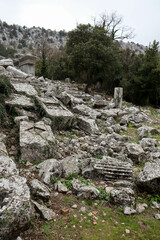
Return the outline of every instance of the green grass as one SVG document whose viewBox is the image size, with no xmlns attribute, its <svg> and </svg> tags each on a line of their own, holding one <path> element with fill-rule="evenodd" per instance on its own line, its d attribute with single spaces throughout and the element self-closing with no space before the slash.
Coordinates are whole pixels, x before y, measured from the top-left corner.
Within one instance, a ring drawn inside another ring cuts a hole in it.
<svg viewBox="0 0 160 240">
<path fill-rule="evenodd" d="M 123 214 L 121 209 L 112 209 L 108 207 L 104 206 L 100 207 L 93 211 L 89 205 L 86 213 L 81 214 L 76 210 L 69 216 L 63 217 L 55 221 L 47 222 L 42 222 L 37 228 L 35 225 L 31 232 L 29 229 L 30 236 L 24 239 L 31 239 L 33 240 L 32 235 L 34 237 L 36 230 L 39 237 L 36 239 L 43 240 L 63 240 L 61 239 L 70 240 L 117 240 L 121 239 L 130 240 L 147 240 L 145 239 L 154 240 L 159 240 L 159 221 L 154 218 L 151 212 L 152 210 L 147 210 L 145 214 L 136 215 L 132 216 L 126 216 Z M 92 212 L 94 214 L 92 216 L 88 216 L 88 212 Z M 126 234 L 126 229 L 130 229 L 130 233 Z"/>
</svg>

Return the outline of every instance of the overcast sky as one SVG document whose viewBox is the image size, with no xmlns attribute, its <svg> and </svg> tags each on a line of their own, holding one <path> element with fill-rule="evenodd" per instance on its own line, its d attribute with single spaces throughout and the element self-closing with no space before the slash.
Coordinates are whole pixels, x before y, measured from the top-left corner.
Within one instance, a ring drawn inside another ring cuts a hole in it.
<svg viewBox="0 0 160 240">
<path fill-rule="evenodd" d="M 160 41 L 160 0 L 0 0 L 0 19 L 7 22 L 9 24 L 18 24 L 24 26 L 30 27 L 34 26 L 38 27 L 43 27 L 47 29 L 56 30 L 61 30 L 65 29 L 67 31 L 74 29 L 78 23 L 93 23 L 92 19 L 99 16 L 100 14 L 105 12 L 109 14 L 112 12 L 116 11 L 118 14 L 123 16 L 123 23 L 128 26 L 134 29 L 135 38 L 130 41 L 143 44 L 147 46 L 155 40 Z"/>
</svg>

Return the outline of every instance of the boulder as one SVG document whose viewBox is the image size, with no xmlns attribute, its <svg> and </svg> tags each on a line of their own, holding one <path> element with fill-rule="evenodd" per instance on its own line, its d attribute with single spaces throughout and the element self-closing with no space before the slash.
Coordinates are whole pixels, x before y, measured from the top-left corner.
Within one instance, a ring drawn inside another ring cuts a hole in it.
<svg viewBox="0 0 160 240">
<path fill-rule="evenodd" d="M 30 199 L 30 192 L 28 187 L 26 183 L 26 179 L 17 175 L 16 176 L 12 176 L 7 178 L 1 178 L 0 181 L 0 190 L 1 194 L 0 199 L 0 223 L 1 227 L 0 228 L 0 239 L 6 240 L 13 239 L 15 234 L 19 235 L 18 234 L 19 231 L 29 225 L 31 218 L 33 214 L 33 210 L 31 206 Z"/>
<path fill-rule="evenodd" d="M 62 173 L 62 166 L 61 162 L 55 159 L 48 159 L 37 165 L 32 168 L 32 171 L 38 171 L 38 173 L 44 183 L 48 185 L 51 183 L 51 176 L 56 177 L 61 177 Z"/>
<path fill-rule="evenodd" d="M 80 170 L 79 165 L 79 159 L 78 155 L 74 155 L 63 159 L 61 162 L 63 170 L 63 176 L 65 177 L 69 177 L 69 175 L 74 174 L 79 174 Z"/>
<path fill-rule="evenodd" d="M 72 183 L 73 193 L 77 194 L 78 199 L 79 198 L 86 199 L 96 199 L 99 195 L 100 194 L 99 190 L 97 190 L 94 186 L 86 185 L 78 180 L 79 179 L 75 179 L 71 181 L 73 182 Z"/>
<path fill-rule="evenodd" d="M 160 132 L 158 130 L 152 127 L 144 126 L 143 126 L 137 129 L 138 138 L 140 139 L 147 138 L 148 138 L 155 134 L 157 134 Z"/>
<path fill-rule="evenodd" d="M 130 188 L 118 188 L 120 189 L 115 189 L 111 191 L 110 196 L 111 196 L 111 200 L 114 204 L 124 206 L 135 206 L 135 202 L 134 191 Z"/>
<path fill-rule="evenodd" d="M 3 177 L 9 177 L 14 175 L 18 175 L 19 173 L 18 169 L 17 169 L 16 165 L 13 160 L 6 155 L 0 155 L 0 176 Z"/>
<path fill-rule="evenodd" d="M 21 159 L 24 159 L 30 161 L 41 161 L 52 157 L 55 156 L 55 138 L 52 131 L 51 126 L 47 125 L 42 121 L 34 123 L 35 122 L 22 121 L 20 124 L 20 145 Z"/>
<path fill-rule="evenodd" d="M 92 135 L 93 134 L 98 134 L 99 132 L 98 126 L 97 125 L 94 119 L 92 119 L 85 117 L 77 117 L 76 122 L 77 120 L 77 126 L 82 130 L 88 134 Z"/>
<path fill-rule="evenodd" d="M 147 151 L 154 152 L 152 151 L 156 150 L 157 144 L 157 140 L 156 139 L 148 138 L 143 138 L 140 142 L 141 147 L 145 150 L 143 151 Z"/>
<path fill-rule="evenodd" d="M 144 157 L 144 151 L 140 144 L 132 143 L 127 143 L 126 145 L 126 149 L 128 157 L 131 158 L 132 161 L 136 163 L 140 162 Z"/>
<path fill-rule="evenodd" d="M 137 185 L 141 190 L 157 194 L 160 194 L 160 159 L 157 159 L 157 160 L 149 162 L 146 162 L 142 171 L 141 170 L 137 177 L 136 182 Z"/>
<path fill-rule="evenodd" d="M 30 181 L 29 184 L 31 192 L 35 197 L 39 197 L 45 199 L 43 200 L 48 200 L 50 198 L 51 192 L 49 188 L 44 184 L 37 179 L 34 179 Z"/>
<path fill-rule="evenodd" d="M 50 209 L 45 206 L 40 204 L 35 201 L 32 201 L 35 206 L 36 210 L 40 213 L 41 217 L 45 220 L 50 221 L 56 217 L 56 214 L 53 212 L 54 211 Z"/>
</svg>

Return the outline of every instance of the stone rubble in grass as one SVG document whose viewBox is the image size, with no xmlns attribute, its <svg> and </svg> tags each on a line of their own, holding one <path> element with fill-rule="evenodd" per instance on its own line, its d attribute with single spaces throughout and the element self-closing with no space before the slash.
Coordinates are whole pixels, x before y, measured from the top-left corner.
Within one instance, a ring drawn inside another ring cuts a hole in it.
<svg viewBox="0 0 160 240">
<path fill-rule="evenodd" d="M 90 182 L 95 181 L 99 184 L 103 181 L 104 192 L 110 195 L 112 204 L 124 206 L 124 214 L 142 213 L 147 208 L 146 204 L 135 204 L 135 188 L 155 194 L 159 194 L 160 164 L 160 150 L 158 137 L 159 131 L 154 127 L 146 126 L 157 122 L 148 116 L 150 112 L 134 106 L 128 107 L 122 104 L 121 108 L 116 108 L 114 99 L 102 97 L 100 94 L 88 94 L 84 92 L 86 85 L 82 85 L 74 83 L 69 80 L 64 81 L 52 81 L 42 76 L 39 78 L 29 75 L 15 68 L 11 60 L 0 60 L 0 72 L 8 76 L 14 89 L 13 93 L 9 97 L 5 102 L 7 108 L 14 109 L 17 115 L 14 120 L 19 130 L 19 146 L 15 147 L 20 149 L 20 156 L 19 160 L 26 161 L 25 168 L 20 170 L 21 177 L 14 161 L 10 156 L 11 149 L 15 148 L 14 144 L 8 148 L 5 142 L 8 137 L 9 133 L 5 136 L 0 133 L 0 177 L 0 185 L 4 198 L 2 200 L 4 204 L 0 211 L 9 207 L 11 215 L 15 209 L 17 215 L 13 222 L 9 219 L 8 224 L 0 232 L 1 236 L 6 240 L 8 235 L 13 233 L 12 225 L 18 226 L 18 229 L 29 224 L 33 211 L 30 200 L 30 190 L 33 198 L 44 200 L 44 205 L 34 202 L 34 204 L 44 219 L 51 220 L 55 218 L 56 214 L 50 209 L 45 206 L 52 196 L 57 198 L 63 194 L 76 194 L 77 198 L 88 199 L 99 199 L 99 191 L 96 186 L 91 184 L 87 185 L 77 179 L 73 179 L 77 175 L 82 176 Z M 72 178 L 72 190 L 68 191 L 67 187 L 61 181 L 62 178 Z M 144 167 L 138 174 L 135 181 L 133 177 L 136 166 L 144 163 Z M 129 126 L 133 126 L 137 139 L 128 135 L 127 131 Z M 20 216 L 19 213 L 23 198 L 26 204 L 26 212 Z M 72 211 L 77 208 L 77 204 L 72 203 Z M 159 205 L 153 202 L 152 207 L 158 209 Z M 12 198 L 15 206 L 11 205 L 8 199 Z M 82 206 L 81 213 L 87 210 Z M 55 184 L 55 178 L 59 178 L 59 181 Z M 2 217 L 6 218 L 4 211 Z M 27 179 L 30 189 L 27 187 Z M 55 191 L 50 191 L 55 187 Z M 159 218 L 158 213 L 155 218 Z M 29 165 L 32 162 L 34 166 Z"/>
</svg>

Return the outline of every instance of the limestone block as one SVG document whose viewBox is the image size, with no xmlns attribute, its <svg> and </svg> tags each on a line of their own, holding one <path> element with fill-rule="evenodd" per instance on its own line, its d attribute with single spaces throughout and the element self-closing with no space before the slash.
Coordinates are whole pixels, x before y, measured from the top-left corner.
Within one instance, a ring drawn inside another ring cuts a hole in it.
<svg viewBox="0 0 160 240">
<path fill-rule="evenodd" d="M 152 162 L 149 162 L 145 163 L 145 165 L 142 171 L 141 170 L 137 177 L 136 182 L 139 188 L 151 193 L 160 194 L 160 159 L 158 159 Z"/>
<path fill-rule="evenodd" d="M 24 159 L 30 161 L 38 161 L 45 160 L 45 159 L 53 157 L 54 154 L 55 156 L 55 138 L 52 131 L 50 126 L 49 125 L 45 125 L 43 121 L 37 122 L 35 123 L 26 121 L 22 121 L 20 124 L 20 143 L 21 159 Z"/>
<path fill-rule="evenodd" d="M 114 91 L 114 99 L 116 108 L 122 108 L 123 93 L 123 88 L 117 87 L 119 88 L 115 88 Z"/>
<path fill-rule="evenodd" d="M 11 83 L 15 90 L 19 93 L 24 93 L 29 96 L 34 96 L 38 95 L 37 91 L 35 89 L 32 85 L 25 83 Z"/>
<path fill-rule="evenodd" d="M 5 69 L 10 72 L 15 76 L 18 76 L 24 78 L 28 77 L 28 74 L 27 74 L 16 68 L 12 66 L 9 66 Z"/>
<path fill-rule="evenodd" d="M 11 59 L 4 59 L 0 60 L 0 66 L 6 67 L 11 66 L 13 66 L 13 60 Z"/>
<path fill-rule="evenodd" d="M 17 169 L 16 165 L 13 160 L 6 155 L 1 155 L 0 153 L 0 176 L 7 177 L 14 175 L 18 175 L 19 173 L 18 169 Z"/>
<path fill-rule="evenodd" d="M 1 195 L 0 200 L 0 239 L 6 240 L 10 239 L 14 239 L 12 234 L 15 234 L 15 228 L 16 230 L 16 235 L 22 229 L 29 225 L 31 218 L 33 215 L 33 210 L 30 201 L 30 192 L 28 187 L 26 183 L 26 179 L 17 175 L 16 176 L 12 176 L 8 178 L 1 178 L 0 181 L 0 191 Z"/>
<path fill-rule="evenodd" d="M 36 98 L 38 102 L 38 103 L 41 107 L 48 117 L 52 119 L 53 126 L 56 128 L 61 129 L 65 129 L 72 126 L 73 121 L 74 117 L 74 115 L 63 105 L 59 102 L 57 98 L 53 97 L 49 98 L 42 98 L 38 97 Z"/>
<path fill-rule="evenodd" d="M 98 126 L 97 125 L 94 119 L 92 119 L 85 117 L 77 117 L 77 126 L 82 130 L 89 134 L 98 134 L 99 132 Z"/>
<path fill-rule="evenodd" d="M 17 94 L 12 94 L 10 97 L 10 99 L 5 101 L 5 104 L 11 106 L 12 108 L 12 106 L 16 107 L 20 107 L 28 109 L 33 109 L 34 107 L 34 105 L 30 98 L 27 97 L 23 95 Z"/>
</svg>

